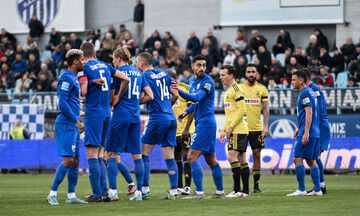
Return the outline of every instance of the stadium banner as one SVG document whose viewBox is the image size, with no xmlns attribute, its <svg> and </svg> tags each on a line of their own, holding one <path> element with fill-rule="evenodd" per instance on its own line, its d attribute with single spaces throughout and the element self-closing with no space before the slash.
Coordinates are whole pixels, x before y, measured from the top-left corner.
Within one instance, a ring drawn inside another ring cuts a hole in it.
<svg viewBox="0 0 360 216">
<path fill-rule="evenodd" d="M 344 22 L 344 0 L 315 0 L 317 1 L 309 0 L 221 0 L 220 25 L 225 26 L 245 26 L 268 25 L 317 24 L 336 24 Z"/>
<path fill-rule="evenodd" d="M 334 109 L 338 108 L 343 109 L 351 109 L 355 110 L 360 108 L 360 88 L 325 88 L 321 90 L 323 90 L 327 105 L 327 109 Z M 293 89 L 270 89 L 268 95 L 269 101 L 269 105 L 270 109 L 274 110 L 289 109 L 296 109 L 297 105 L 298 91 Z M 45 93 L 41 92 L 37 92 L 30 94 L 23 94 L 22 98 L 27 100 L 31 104 L 35 104 L 44 105 L 45 112 L 58 112 L 58 98 L 56 92 L 49 92 Z M 215 90 L 215 99 L 214 103 L 215 111 L 223 111 L 223 105 L 225 90 Z M 146 105 L 141 105 L 140 107 L 141 111 L 146 111 Z M 9 97 L 5 94 L 0 94 L 0 96 L 2 95 L 7 98 Z"/>
<path fill-rule="evenodd" d="M 0 15 L 1 13 L 0 26 L 3 28 L 12 33 L 28 33 L 29 31 L 28 23 L 29 23 L 33 14 L 37 14 L 38 19 L 43 23 L 46 32 L 50 32 L 53 27 L 59 31 L 66 32 L 85 31 L 85 4 L 84 0 L 8 0 L 2 0 L 1 2 Z"/>
<path fill-rule="evenodd" d="M 0 105 L 0 129 L 1 127 L 0 136 L 0 140 L 10 139 L 10 132 L 14 125 L 16 119 L 21 119 L 23 123 L 24 127 L 27 131 L 31 139 L 42 139 L 44 132 L 44 109 L 42 105 Z"/>
<path fill-rule="evenodd" d="M 336 138 L 355 137 L 359 137 L 360 133 L 360 114 L 345 114 L 343 115 L 328 115 L 328 118 L 330 126 L 331 133 L 331 137 Z M 269 120 L 269 137 L 274 138 L 292 138 L 294 132 L 297 127 L 297 115 L 270 115 Z"/>
<path fill-rule="evenodd" d="M 38 169 L 45 168 L 54 170 L 63 159 L 57 155 L 56 143 L 55 139 L 46 139 L 42 140 L 0 140 L 0 168 L 14 169 L 17 168 Z M 355 169 L 360 170 L 360 137 L 352 137 L 350 138 L 331 138 L 330 143 L 329 150 L 324 152 L 321 158 L 323 162 L 325 169 Z M 295 140 L 290 138 L 265 138 L 266 147 L 261 151 L 262 169 L 294 169 L 293 159 L 293 155 Z M 150 165 L 152 170 L 167 170 L 166 165 L 162 155 L 160 147 L 157 144 L 150 155 Z M 216 156 L 222 168 L 231 168 L 226 158 L 226 145 L 222 144 L 217 139 L 216 146 Z M 86 158 L 86 150 L 81 141 L 80 156 L 80 168 L 88 168 L 88 164 Z M 134 169 L 134 164 L 130 154 L 121 154 L 122 161 L 132 170 Z M 251 168 L 253 164 L 252 152 L 250 147 L 247 148 L 247 159 Z M 199 161 L 204 168 L 209 168 L 202 156 Z"/>
</svg>

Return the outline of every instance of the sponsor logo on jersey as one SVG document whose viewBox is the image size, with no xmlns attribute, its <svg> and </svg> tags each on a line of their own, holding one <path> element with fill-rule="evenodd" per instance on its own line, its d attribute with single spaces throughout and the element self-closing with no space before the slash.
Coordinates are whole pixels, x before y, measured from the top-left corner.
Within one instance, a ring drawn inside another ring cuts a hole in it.
<svg viewBox="0 0 360 216">
<path fill-rule="evenodd" d="M 231 102 L 226 102 L 225 101 L 224 106 L 225 109 L 233 107 L 231 105 Z"/>
<path fill-rule="evenodd" d="M 307 97 L 303 99 L 303 104 L 306 104 L 310 102 L 310 98 L 308 97 Z"/>
<path fill-rule="evenodd" d="M 63 81 L 61 86 L 61 90 L 68 91 L 69 91 L 69 83 L 64 81 Z"/>
<path fill-rule="evenodd" d="M 245 98 L 245 103 L 248 104 L 260 104 L 260 99 L 252 98 L 247 98 L 246 100 Z"/>
</svg>

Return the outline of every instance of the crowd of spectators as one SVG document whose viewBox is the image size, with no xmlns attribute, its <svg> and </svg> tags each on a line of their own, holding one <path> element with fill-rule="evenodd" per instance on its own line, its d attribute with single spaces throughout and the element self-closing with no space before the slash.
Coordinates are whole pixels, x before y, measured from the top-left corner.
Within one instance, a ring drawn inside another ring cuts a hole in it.
<svg viewBox="0 0 360 216">
<path fill-rule="evenodd" d="M 166 32 L 162 35 L 156 30 L 144 42 L 142 46 L 136 44 L 131 32 L 122 24 L 117 32 L 112 24 L 108 26 L 108 31 L 103 34 L 98 30 L 89 31 L 85 39 L 81 39 L 75 33 L 63 34 L 51 28 L 50 38 L 44 50 L 39 50 L 38 45 L 43 29 L 31 31 L 25 44 L 18 44 L 15 36 L 4 29 L 1 30 L 0 41 L 0 90 L 13 89 L 16 93 L 32 91 L 56 91 L 58 77 L 67 66 L 64 56 L 72 48 L 79 48 L 84 41 L 88 41 L 94 44 L 98 59 L 107 63 L 112 63 L 112 51 L 119 47 L 127 47 L 133 56 L 142 51 L 149 51 L 153 56 L 153 66 L 164 69 L 171 68 L 176 70 L 180 81 L 188 82 L 192 75 L 191 66 L 191 59 L 198 54 L 205 55 L 207 62 L 207 73 L 213 77 L 217 89 L 222 89 L 219 73 L 219 68 L 223 65 L 233 65 L 236 69 L 236 79 L 239 82 L 245 79 L 245 65 L 250 62 L 255 64 L 259 72 L 258 81 L 271 88 L 291 88 L 291 74 L 295 71 L 307 67 L 312 73 L 312 81 L 323 87 L 333 87 L 338 74 L 344 71 L 348 71 L 348 87 L 357 86 L 357 82 L 360 82 L 360 42 L 355 45 L 351 38 L 347 38 L 345 43 L 339 48 L 330 46 L 327 38 L 318 27 L 310 37 L 307 47 L 302 48 L 294 45 L 289 32 L 282 28 L 278 37 L 270 52 L 267 48 L 267 38 L 256 30 L 252 30 L 250 39 L 246 38 L 244 30 L 240 28 L 234 41 L 224 41 L 220 43 L 213 33 L 212 29 L 208 29 L 206 36 L 200 39 L 195 32 L 191 32 L 185 47 L 179 47 L 175 38 L 170 32 Z M 37 28 L 41 28 L 35 17 L 32 25 Z"/>
</svg>

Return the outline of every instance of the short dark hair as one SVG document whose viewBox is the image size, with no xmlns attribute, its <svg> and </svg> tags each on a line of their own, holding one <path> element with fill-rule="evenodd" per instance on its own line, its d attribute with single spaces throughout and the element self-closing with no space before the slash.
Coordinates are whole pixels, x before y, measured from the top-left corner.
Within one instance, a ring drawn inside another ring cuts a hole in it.
<svg viewBox="0 0 360 216">
<path fill-rule="evenodd" d="M 221 71 L 222 70 L 226 69 L 229 75 L 231 74 L 235 76 L 236 70 L 234 66 L 229 65 L 225 65 L 221 67 Z"/>
<path fill-rule="evenodd" d="M 83 51 L 84 55 L 83 53 L 84 57 L 90 58 L 88 57 L 93 57 L 95 49 L 93 44 L 90 42 L 84 42 L 80 47 L 80 49 Z"/>
<path fill-rule="evenodd" d="M 153 58 L 151 54 L 148 52 L 143 52 L 139 54 L 138 53 L 138 57 L 147 65 L 151 66 L 153 62 Z"/>
<path fill-rule="evenodd" d="M 301 69 L 300 72 L 304 73 L 306 78 L 306 81 L 311 79 L 311 73 L 309 69 L 305 68 L 303 69 Z M 294 73 L 295 75 L 295 72 Z"/>
<path fill-rule="evenodd" d="M 257 72 L 257 68 L 256 65 L 252 63 L 248 63 L 245 67 L 245 71 L 248 67 L 255 67 Z"/>
<path fill-rule="evenodd" d="M 299 78 L 303 79 L 304 83 L 306 83 L 307 79 L 305 73 L 304 74 L 303 70 L 299 70 L 301 71 L 297 71 L 292 74 L 293 75 L 297 76 Z"/>
<path fill-rule="evenodd" d="M 206 62 L 206 60 L 205 56 L 201 55 L 196 55 L 193 59 L 193 61 L 191 62 L 195 63 L 197 61 L 201 60 L 205 60 Z"/>
</svg>

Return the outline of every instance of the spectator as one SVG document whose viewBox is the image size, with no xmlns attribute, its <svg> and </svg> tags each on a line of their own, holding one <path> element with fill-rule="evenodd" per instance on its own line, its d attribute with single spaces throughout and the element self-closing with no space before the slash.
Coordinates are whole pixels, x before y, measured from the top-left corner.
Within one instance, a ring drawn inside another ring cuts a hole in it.
<svg viewBox="0 0 360 216">
<path fill-rule="evenodd" d="M 209 38 L 205 37 L 203 41 L 202 49 L 206 49 L 208 52 L 209 60 L 211 57 L 211 64 L 214 65 L 216 64 L 217 58 L 217 50 L 215 50 L 211 43 L 211 40 Z M 209 73 L 211 70 L 212 69 L 209 69 Z"/>
<path fill-rule="evenodd" d="M 356 82 L 355 84 L 355 79 L 353 78 L 349 78 L 348 81 L 347 87 L 351 88 L 355 87 L 359 87 L 359 86 Z"/>
<path fill-rule="evenodd" d="M 156 50 L 160 53 L 158 54 L 164 57 L 166 56 L 166 50 L 162 45 L 160 41 L 155 41 L 153 50 Z"/>
<path fill-rule="evenodd" d="M 276 42 L 272 48 L 273 52 L 273 53 L 275 56 L 279 53 L 284 53 L 286 49 L 290 48 L 293 52 L 294 50 L 294 46 L 291 40 L 291 38 L 289 32 L 288 32 L 283 29 L 280 30 L 280 34 L 278 37 Z"/>
<path fill-rule="evenodd" d="M 131 34 L 128 32 L 125 33 L 125 37 L 124 39 L 121 43 L 121 47 L 127 48 L 133 57 L 134 56 L 135 56 L 136 51 L 136 47 L 134 39 L 132 39 Z"/>
<path fill-rule="evenodd" d="M 353 43 L 352 38 L 348 37 L 347 39 L 346 37 L 346 43 L 340 48 L 342 53 L 344 57 L 345 63 L 349 63 L 354 57 L 354 52 L 355 54 L 356 49 L 355 45 Z"/>
<path fill-rule="evenodd" d="M 59 45 L 61 41 L 61 37 L 59 32 L 57 32 L 55 28 L 51 28 L 50 38 L 48 44 L 46 45 L 46 49 L 49 50 L 53 51 L 55 47 L 55 46 Z"/>
<path fill-rule="evenodd" d="M 105 35 L 105 37 L 107 33 L 110 33 L 111 34 L 111 38 L 115 40 L 116 36 L 116 32 L 113 25 L 111 24 L 109 25 L 108 26 L 108 31 Z"/>
<path fill-rule="evenodd" d="M 49 70 L 50 70 L 53 75 L 53 77 L 57 77 L 56 70 L 56 66 L 53 61 L 51 61 L 47 56 L 44 61 L 44 62 L 47 66 Z"/>
<path fill-rule="evenodd" d="M 195 33 L 195 32 L 191 31 L 193 32 L 190 32 L 190 37 L 187 41 L 186 49 L 187 49 L 188 54 L 192 57 L 196 56 L 199 52 L 201 45 L 200 47 L 200 42 L 198 38 Z"/>
<path fill-rule="evenodd" d="M 327 38 L 322 32 L 319 28 L 317 28 L 314 30 L 314 34 L 317 38 L 317 42 L 320 48 L 321 47 L 322 47 L 326 49 L 327 50 L 329 50 L 328 40 Z"/>
<path fill-rule="evenodd" d="M 13 43 L 11 43 L 7 37 L 2 37 L 0 47 L 1 50 L 4 51 L 7 49 L 9 49 L 14 50 L 15 46 Z"/>
<path fill-rule="evenodd" d="M 206 59 L 206 71 L 205 71 L 208 75 L 211 72 L 214 65 L 214 58 L 211 56 L 209 51 L 207 50 L 209 49 L 203 48 L 201 50 L 201 55 L 203 55 Z"/>
<path fill-rule="evenodd" d="M 263 35 L 259 35 L 258 32 L 258 30 L 254 29 L 252 32 L 252 38 L 250 40 L 249 47 L 251 54 L 256 54 L 258 53 L 258 49 L 260 45 L 264 45 L 262 46 L 266 47 L 266 45 L 267 40 Z"/>
<path fill-rule="evenodd" d="M 228 53 L 225 58 L 223 62 L 223 65 L 229 65 L 234 66 L 234 64 L 236 57 L 234 51 L 234 49 L 233 48 L 229 48 L 228 51 Z"/>
<path fill-rule="evenodd" d="M 356 45 L 355 54 L 354 55 L 354 59 L 360 60 L 360 44 L 358 45 Z"/>
<path fill-rule="evenodd" d="M 243 56 L 240 56 L 234 64 L 236 71 L 235 79 L 238 84 L 241 80 L 241 79 L 245 77 L 246 67 L 247 63 L 247 59 Z"/>
<path fill-rule="evenodd" d="M 110 49 L 110 45 L 108 43 L 104 42 L 102 47 L 100 51 L 97 55 L 97 57 L 99 60 L 109 64 L 111 64 L 113 59 L 112 56 L 112 50 Z"/>
<path fill-rule="evenodd" d="M 326 48 L 322 47 L 320 49 L 320 57 L 319 59 L 321 64 L 325 66 L 330 67 L 331 65 L 331 58 Z"/>
<path fill-rule="evenodd" d="M 9 49 L 6 49 L 3 57 L 6 57 L 7 58 L 7 62 L 9 65 L 13 63 L 11 62 L 13 62 L 15 57 L 14 58 L 15 54 L 14 51 L 12 49 L 8 48 Z"/>
<path fill-rule="evenodd" d="M 17 40 L 15 36 L 7 31 L 5 31 L 7 30 L 3 28 L 2 27 L 0 36 L 0 40 L 1 42 L 3 37 L 9 38 L 7 39 L 14 45 L 18 44 L 17 43 Z"/>
<path fill-rule="evenodd" d="M 15 93 L 17 93 L 28 92 L 30 88 L 31 83 L 31 79 L 29 79 L 28 75 L 30 74 L 27 72 L 25 72 L 20 79 L 17 79 L 15 86 Z"/>
<path fill-rule="evenodd" d="M 218 58 L 219 62 L 223 63 L 225 58 L 228 54 L 228 49 L 229 51 L 230 45 L 225 41 L 221 43 L 221 46 L 218 53 Z"/>
<path fill-rule="evenodd" d="M 308 56 L 309 61 L 311 61 L 311 58 L 316 57 L 320 57 L 320 48 L 317 42 L 317 38 L 316 35 L 312 34 L 310 37 L 310 41 L 306 49 L 306 52 Z"/>
<path fill-rule="evenodd" d="M 61 38 L 60 42 L 61 41 L 60 43 L 63 48 L 65 48 L 65 45 L 69 42 L 67 36 L 66 35 L 62 35 Z"/>
<path fill-rule="evenodd" d="M 40 74 L 45 74 L 48 80 L 52 81 L 53 79 L 54 81 L 54 77 L 53 74 L 48 68 L 46 64 L 42 64 L 41 67 L 41 69 L 38 75 L 38 78 Z"/>
<path fill-rule="evenodd" d="M 334 79 L 332 75 L 328 73 L 326 68 L 322 66 L 321 68 L 320 66 L 320 75 L 317 80 L 316 84 L 320 86 L 321 88 L 326 87 L 333 87 L 334 85 Z"/>
<path fill-rule="evenodd" d="M 56 66 L 56 68 L 60 68 L 63 62 L 64 51 L 60 45 L 56 46 L 55 45 L 55 49 L 53 53 L 52 58 L 53 61 Z"/>
<path fill-rule="evenodd" d="M 318 57 L 314 57 L 311 59 L 311 63 L 308 65 L 308 69 L 314 71 L 316 71 L 319 76 L 320 67 L 322 65 L 320 64 L 319 59 Z"/>
<path fill-rule="evenodd" d="M 14 75 L 15 79 L 20 78 L 23 73 L 27 70 L 28 66 L 27 62 L 23 58 L 21 54 L 16 54 L 15 59 L 12 65 L 12 71 Z"/>
<path fill-rule="evenodd" d="M 66 55 L 68 51 L 72 49 L 72 45 L 69 43 L 68 42 L 65 46 L 64 52 L 62 60 L 63 63 L 65 60 Z"/>
<path fill-rule="evenodd" d="M 39 60 L 40 60 L 40 53 L 35 44 L 36 43 L 31 43 L 29 49 L 26 51 L 25 56 L 24 58 L 28 60 L 29 59 L 29 55 L 32 54 L 34 54 L 36 59 Z"/>
<path fill-rule="evenodd" d="M 82 40 L 79 38 L 78 37 L 75 33 L 71 33 L 70 37 L 70 41 L 69 42 L 72 48 L 75 49 L 80 49 L 81 43 L 82 45 Z"/>
<path fill-rule="evenodd" d="M 253 62 L 257 69 L 259 76 L 260 74 L 260 80 L 261 78 L 266 72 L 262 66 L 260 61 L 259 58 L 255 57 L 257 58 L 254 58 L 254 62 Z"/>
<path fill-rule="evenodd" d="M 38 81 L 37 81 L 35 90 L 38 92 L 46 92 L 50 91 L 50 86 L 52 81 L 47 77 L 47 73 L 41 72 L 40 72 L 38 77 Z"/>
<path fill-rule="evenodd" d="M 56 92 L 57 91 L 57 87 L 58 81 L 56 78 L 55 80 L 53 80 L 51 84 L 51 88 L 50 91 L 55 91 Z"/>
<path fill-rule="evenodd" d="M 264 69 L 268 70 L 271 64 L 271 56 L 270 52 L 266 50 L 265 46 L 261 45 L 260 45 L 258 49 L 259 49 L 259 51 L 257 55 L 258 59 L 259 58 L 261 65 Z"/>
<path fill-rule="evenodd" d="M 360 63 L 359 61 L 360 59 L 354 58 L 356 59 L 351 60 L 351 61 L 349 65 L 348 69 L 351 75 L 355 80 L 356 82 L 360 80 Z"/>
<path fill-rule="evenodd" d="M 152 52 L 153 56 L 153 67 L 157 67 L 159 65 L 160 61 L 160 60 L 164 58 L 161 54 L 160 56 L 159 53 L 157 50 L 155 50 Z"/>
<path fill-rule="evenodd" d="M 160 38 L 159 33 L 156 29 L 152 34 L 146 41 L 144 44 L 143 49 L 144 47 L 144 51 L 151 52 L 154 48 L 155 43 L 156 41 L 160 41 L 161 43 L 161 36 Z"/>
<path fill-rule="evenodd" d="M 28 133 L 25 128 L 24 129 L 23 123 L 21 119 L 16 119 L 15 122 L 14 127 L 11 129 L 10 134 L 10 139 L 30 139 L 30 137 Z"/>
<path fill-rule="evenodd" d="M 217 51 L 218 49 L 218 42 L 217 38 L 213 35 L 213 33 L 212 29 L 209 28 L 207 32 L 207 36 L 203 38 L 202 44 L 204 44 L 204 39 L 207 38 L 210 40 L 211 44 L 213 49 Z"/>
<path fill-rule="evenodd" d="M 175 45 L 175 41 L 170 39 L 168 42 L 168 45 L 166 49 L 166 62 L 169 67 L 171 67 L 175 65 L 176 60 L 179 53 L 179 50 L 176 44 Z"/>
<path fill-rule="evenodd" d="M 287 89 L 291 88 L 290 82 L 286 79 L 284 79 L 282 83 L 282 87 L 283 89 Z"/>
<path fill-rule="evenodd" d="M 303 67 L 307 67 L 308 63 L 306 55 L 305 57 L 306 52 L 305 52 L 300 48 L 302 47 L 297 47 L 294 54 L 293 55 L 296 59 L 299 64 Z"/>
<path fill-rule="evenodd" d="M 280 78 L 284 76 L 284 72 L 282 67 L 278 60 L 277 61 L 276 57 L 273 57 L 271 60 L 271 64 L 269 68 L 269 76 L 273 79 L 274 79 L 276 83 L 280 83 Z M 270 78 L 269 81 L 270 83 Z"/>
<path fill-rule="evenodd" d="M 169 40 L 173 40 L 176 46 L 178 46 L 176 41 L 173 37 L 169 31 L 166 31 L 163 38 L 161 42 L 164 47 L 167 47 L 168 46 L 168 42 Z"/>
<path fill-rule="evenodd" d="M 268 89 L 278 89 L 278 87 L 276 83 L 274 78 L 272 76 L 271 78 L 270 76 L 269 81 Z"/>
<path fill-rule="evenodd" d="M 190 68 L 191 63 L 191 59 L 189 55 L 187 54 L 185 49 L 184 48 L 180 48 L 179 51 L 178 59 L 179 58 L 181 58 L 183 63 L 184 64 L 189 66 Z"/>
<path fill-rule="evenodd" d="M 125 38 L 125 34 L 128 33 L 129 33 L 131 37 L 131 34 L 126 28 L 124 24 L 122 24 L 121 23 L 120 28 L 119 32 L 116 35 L 116 39 L 115 39 L 117 44 L 121 44 L 121 43 Z M 134 42 L 135 44 L 135 39 Z"/>
<path fill-rule="evenodd" d="M 239 49 L 242 53 L 246 53 L 248 42 L 248 41 L 244 34 L 244 30 L 241 28 L 240 27 L 237 31 L 237 36 L 235 40 L 235 44 L 234 47 L 235 49 Z"/>
<path fill-rule="evenodd" d="M 290 64 L 286 66 L 286 73 L 285 77 L 288 78 L 290 78 L 292 74 L 291 70 L 292 71 L 295 67 L 296 70 L 300 70 L 302 68 L 300 64 L 299 65 L 295 57 L 291 57 L 290 60 Z"/>
<path fill-rule="evenodd" d="M 37 15 L 35 14 L 33 14 L 29 23 L 28 26 L 30 30 L 29 35 L 30 36 L 34 39 L 34 41 L 38 42 L 41 36 L 44 32 L 44 27 L 42 23 L 37 19 Z"/>
<path fill-rule="evenodd" d="M 180 80 L 180 82 L 185 82 L 183 83 L 189 84 L 189 81 L 192 76 L 191 70 L 189 69 L 185 69 L 183 72 L 183 76 Z"/>
<path fill-rule="evenodd" d="M 16 49 L 15 54 L 19 54 L 18 53 L 22 55 L 23 58 L 25 58 L 26 54 L 25 56 L 25 51 L 24 51 L 22 46 L 21 45 L 17 45 Z"/>
<path fill-rule="evenodd" d="M 8 64 L 4 63 L 1 65 L 0 72 L 1 76 L 0 79 L 1 77 L 1 82 L 4 84 L 6 84 L 8 79 L 9 74 L 11 74 L 10 68 Z"/>
<path fill-rule="evenodd" d="M 141 2 L 141 0 L 136 0 L 137 5 L 135 6 L 134 11 L 134 15 L 135 33 L 135 44 L 137 44 L 139 48 L 141 47 L 143 42 L 144 26 L 144 6 Z"/>
<path fill-rule="evenodd" d="M 220 78 L 220 73 L 218 68 L 217 67 L 213 67 L 212 70 L 211 74 L 209 75 L 211 76 L 213 80 L 215 85 L 215 89 L 223 89 L 223 85 Z"/>
<path fill-rule="evenodd" d="M 35 41 L 33 39 L 30 35 L 29 37 L 28 35 L 27 40 L 24 46 L 23 47 L 24 51 L 27 51 L 30 47 L 31 44 L 34 43 L 36 48 L 38 43 Z"/>
<path fill-rule="evenodd" d="M 89 32 L 88 32 L 86 41 L 89 42 L 91 42 L 94 46 L 96 52 L 98 52 L 99 51 L 101 47 L 101 43 L 99 39 L 95 36 L 95 31 L 93 30 Z"/>
<path fill-rule="evenodd" d="M 27 71 L 31 74 L 32 73 L 36 74 L 37 75 L 40 70 L 40 65 L 41 65 L 39 60 L 37 60 L 34 54 L 29 54 L 29 58 Z"/>
<path fill-rule="evenodd" d="M 179 57 L 176 59 L 175 70 L 179 78 L 181 79 L 181 77 L 183 73 L 184 70 L 189 68 L 191 66 L 187 64 L 186 65 L 183 61 L 183 58 Z"/>
<path fill-rule="evenodd" d="M 344 71 L 344 63 L 345 61 L 343 56 L 339 51 L 337 47 L 336 46 L 333 50 L 334 55 L 331 59 L 331 72 L 336 74 L 336 75 L 340 72 Z"/>
<path fill-rule="evenodd" d="M 168 66 L 167 66 L 165 58 L 161 58 L 160 60 L 159 58 L 159 66 L 158 64 L 157 68 L 164 69 L 164 70 L 168 69 Z"/>
<path fill-rule="evenodd" d="M 109 44 L 110 50 L 112 50 L 112 51 L 116 49 L 116 41 L 112 38 L 112 34 L 108 32 L 108 33 L 105 34 L 105 39 L 104 37 L 103 43 L 105 42 Z"/>
</svg>

